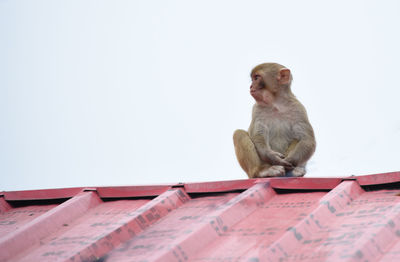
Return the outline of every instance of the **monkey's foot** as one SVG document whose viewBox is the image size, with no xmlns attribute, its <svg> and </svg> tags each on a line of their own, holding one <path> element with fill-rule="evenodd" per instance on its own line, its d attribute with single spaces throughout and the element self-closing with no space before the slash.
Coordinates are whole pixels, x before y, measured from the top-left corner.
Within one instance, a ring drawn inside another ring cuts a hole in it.
<svg viewBox="0 0 400 262">
<path fill-rule="evenodd" d="M 295 167 L 292 171 L 293 177 L 303 177 L 306 173 L 306 171 L 304 167 Z"/>
<path fill-rule="evenodd" d="M 282 166 L 275 165 L 260 171 L 259 176 L 260 177 L 271 177 L 284 176 L 285 174 L 285 168 Z"/>
</svg>

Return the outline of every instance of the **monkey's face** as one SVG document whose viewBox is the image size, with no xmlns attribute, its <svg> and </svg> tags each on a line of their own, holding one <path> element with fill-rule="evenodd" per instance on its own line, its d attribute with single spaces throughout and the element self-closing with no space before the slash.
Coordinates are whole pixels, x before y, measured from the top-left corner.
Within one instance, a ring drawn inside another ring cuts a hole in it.
<svg viewBox="0 0 400 262">
<path fill-rule="evenodd" d="M 255 102 L 260 102 L 269 103 L 273 95 L 270 89 L 267 80 L 268 82 L 268 77 L 258 72 L 256 72 L 251 76 L 252 80 L 252 83 L 250 87 L 250 93 L 252 97 L 257 101 Z"/>
</svg>

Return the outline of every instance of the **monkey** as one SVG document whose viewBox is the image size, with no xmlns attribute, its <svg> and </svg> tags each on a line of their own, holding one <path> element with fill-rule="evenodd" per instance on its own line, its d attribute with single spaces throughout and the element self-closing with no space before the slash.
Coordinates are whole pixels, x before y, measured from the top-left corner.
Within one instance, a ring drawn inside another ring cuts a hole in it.
<svg viewBox="0 0 400 262">
<path fill-rule="evenodd" d="M 305 107 L 300 102 L 291 91 L 291 85 L 293 78 L 290 70 L 284 66 L 276 63 L 263 63 L 253 68 L 250 75 L 251 79 L 250 94 L 254 99 L 255 103 L 252 110 L 252 119 L 248 131 L 240 129 L 236 130 L 233 135 L 233 142 L 237 159 L 241 167 L 247 174 L 249 178 L 286 176 L 301 177 L 306 174 L 306 164 L 315 151 L 316 143 L 313 129 L 309 121 Z"/>
</svg>

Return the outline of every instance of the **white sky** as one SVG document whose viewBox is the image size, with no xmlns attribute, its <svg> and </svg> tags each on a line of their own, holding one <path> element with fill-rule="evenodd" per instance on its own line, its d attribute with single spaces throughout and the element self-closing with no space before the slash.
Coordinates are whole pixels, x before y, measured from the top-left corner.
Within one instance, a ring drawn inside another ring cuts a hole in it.
<svg viewBox="0 0 400 262">
<path fill-rule="evenodd" d="M 306 107 L 317 138 L 317 150 L 309 164 L 307 177 L 347 176 L 399 171 L 400 125 L 399 111 L 400 1 L 337 1 L 248 1 L 187 1 L 166 1 L 34 0 L 0 0 L 0 191 L 81 186 L 99 186 L 153 184 L 201 181 L 215 181 L 247 178 L 236 161 L 232 141 L 232 134 L 236 128 L 248 129 L 253 101 L 249 94 L 249 73 L 253 66 L 263 62 L 278 62 L 291 69 L 294 77 L 292 91 Z"/>
</svg>

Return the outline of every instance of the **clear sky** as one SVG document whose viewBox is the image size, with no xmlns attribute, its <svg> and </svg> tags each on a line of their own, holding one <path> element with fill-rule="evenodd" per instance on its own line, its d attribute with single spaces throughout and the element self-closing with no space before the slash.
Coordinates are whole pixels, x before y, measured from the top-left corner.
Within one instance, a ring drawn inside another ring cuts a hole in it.
<svg viewBox="0 0 400 262">
<path fill-rule="evenodd" d="M 249 93 L 250 80 L 249 73 L 253 66 L 263 62 L 278 62 L 291 69 L 294 78 L 292 90 L 306 108 L 317 138 L 317 150 L 309 163 L 307 177 L 326 177 L 370 174 L 400 170 L 399 64 L 400 58 L 400 1 L 351 1 L 347 0 L 323 1 L 268 1 L 162 0 L 158 1 L 44 0 L 0 0 L 0 190 L 15 190 L 85 186 L 133 185 L 241 179 L 248 178 L 236 161 L 231 137 L 236 128 L 248 129 L 253 101 Z"/>
</svg>

